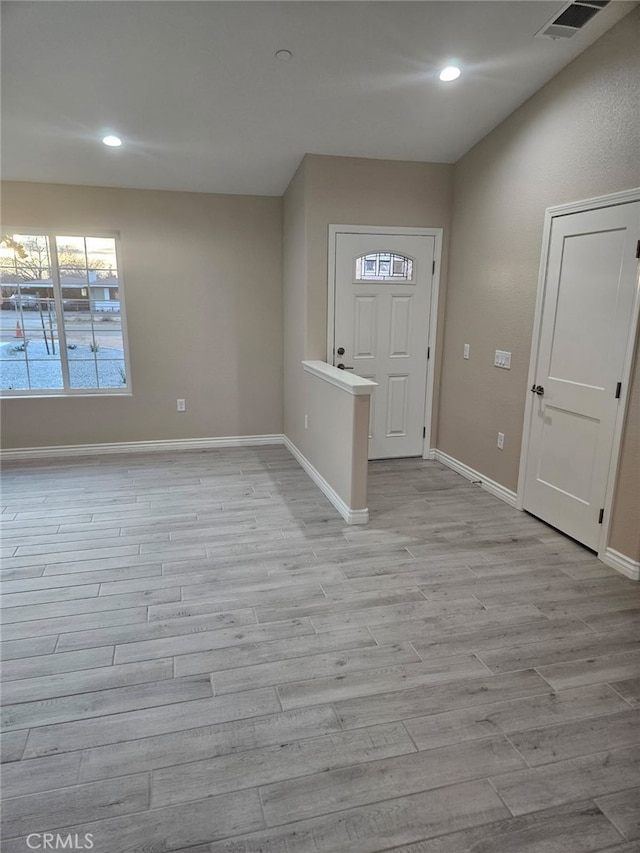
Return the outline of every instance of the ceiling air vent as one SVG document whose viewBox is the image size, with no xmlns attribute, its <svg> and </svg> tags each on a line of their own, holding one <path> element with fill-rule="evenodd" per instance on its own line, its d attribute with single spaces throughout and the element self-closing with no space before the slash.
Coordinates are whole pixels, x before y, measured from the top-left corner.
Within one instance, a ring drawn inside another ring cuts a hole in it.
<svg viewBox="0 0 640 853">
<path fill-rule="evenodd" d="M 578 0 L 578 2 L 569 2 L 543 27 L 534 36 L 539 38 L 566 39 L 572 37 L 590 20 L 600 11 L 609 4 L 610 0 Z"/>
</svg>

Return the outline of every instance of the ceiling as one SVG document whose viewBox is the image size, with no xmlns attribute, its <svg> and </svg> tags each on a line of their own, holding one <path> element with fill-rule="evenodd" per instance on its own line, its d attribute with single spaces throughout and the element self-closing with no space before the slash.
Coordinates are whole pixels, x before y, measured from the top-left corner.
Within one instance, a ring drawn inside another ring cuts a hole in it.
<svg viewBox="0 0 640 853">
<path fill-rule="evenodd" d="M 614 1 L 572 39 L 559 41 L 532 38 L 563 5 L 562 0 L 515 0 L 456 2 L 380 2 L 358 1 L 276 2 L 149 0 L 145 2 L 67 2 L 2 2 L 2 174 L 4 179 L 109 186 L 280 196 L 305 153 L 452 163 L 637 4 Z M 464 75 L 454 83 L 440 83 L 436 72 L 454 58 L 460 61 Z M 119 149 L 107 149 L 99 140 L 108 131 L 119 133 L 125 144 Z M 274 58 L 278 49 L 292 50 L 293 58 L 285 63 Z"/>
</svg>

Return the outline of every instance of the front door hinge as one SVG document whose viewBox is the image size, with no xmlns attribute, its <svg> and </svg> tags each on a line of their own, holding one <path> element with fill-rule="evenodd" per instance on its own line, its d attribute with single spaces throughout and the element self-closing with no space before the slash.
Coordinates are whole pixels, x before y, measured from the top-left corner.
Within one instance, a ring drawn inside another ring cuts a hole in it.
<svg viewBox="0 0 640 853">
<path fill-rule="evenodd" d="M 599 513 L 598 524 L 602 524 L 603 523 L 604 513 L 604 508 L 601 508 Z"/>
<path fill-rule="evenodd" d="M 423 439 L 426 438 L 426 427 L 427 426 L 423 427 Z"/>
<path fill-rule="evenodd" d="M 616 399 L 620 399 L 621 393 L 622 383 L 618 382 L 616 386 L 615 400 Z"/>
<path fill-rule="evenodd" d="M 436 274 L 435 273 L 436 264 L 435 260 L 433 260 L 432 265 L 432 275 Z M 639 242 L 639 248 L 640 246 L 640 240 Z"/>
<path fill-rule="evenodd" d="M 640 240 L 638 240 L 637 245 L 636 254 L 636 258 L 639 259 L 640 259 Z"/>
<path fill-rule="evenodd" d="M 430 357 L 430 347 L 428 347 L 427 352 L 427 358 L 429 361 Z"/>
</svg>

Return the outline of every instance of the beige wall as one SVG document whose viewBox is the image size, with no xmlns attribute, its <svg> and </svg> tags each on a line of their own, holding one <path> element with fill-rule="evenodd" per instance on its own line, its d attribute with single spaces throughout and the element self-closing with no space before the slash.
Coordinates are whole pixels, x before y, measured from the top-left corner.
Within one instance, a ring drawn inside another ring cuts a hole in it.
<svg viewBox="0 0 640 853">
<path fill-rule="evenodd" d="M 354 395 L 315 375 L 305 373 L 306 399 L 305 409 L 308 414 L 308 429 L 305 436 L 306 448 L 305 456 L 308 460 L 351 510 L 367 509 L 368 436 L 370 395 Z"/>
<path fill-rule="evenodd" d="M 640 184 L 640 124 L 638 117 L 640 10 L 636 10 L 584 53 L 455 164 L 453 214 L 438 427 L 438 448 L 512 490 L 516 490 L 543 224 L 546 207 L 628 189 Z M 636 422 L 628 422 L 610 546 L 638 560 L 639 554 L 637 490 L 633 488 L 640 480 Z M 492 367 L 494 349 L 512 351 L 512 368 L 509 372 Z M 640 386 L 636 378 L 630 411 L 638 411 Z M 496 448 L 496 432 L 505 432 L 505 450 Z M 463 361 L 463 343 L 471 344 L 471 360 Z"/>
<path fill-rule="evenodd" d="M 284 434 L 304 453 L 304 418 L 306 398 L 301 362 L 306 358 L 307 252 L 306 219 L 306 163 L 304 159 L 284 195 L 283 204 L 283 286 L 284 338 Z"/>
<path fill-rule="evenodd" d="M 285 432 L 304 454 L 307 440 L 303 428 L 304 377 L 299 357 L 300 334 L 304 342 L 304 358 L 326 360 L 327 331 L 328 225 L 336 224 L 445 228 L 441 288 L 441 296 L 445 289 L 447 245 L 450 216 L 453 166 L 442 164 L 307 155 L 285 195 L 285 250 Z M 438 370 L 439 351 L 435 351 L 436 374 Z M 290 322 L 296 323 L 295 331 L 287 329 Z M 440 314 L 445 300 L 441 297 Z"/>
<path fill-rule="evenodd" d="M 145 191 L 5 182 L 2 188 L 2 219 L 5 226 L 20 228 L 38 227 L 74 232 L 107 230 L 120 232 L 129 335 L 133 396 L 50 399 L 7 399 L 2 406 L 2 443 L 5 448 L 108 442 L 282 433 L 282 275 L 281 260 L 282 202 L 279 198 Z M 176 413 L 176 398 L 186 398 L 187 412 Z"/>
</svg>

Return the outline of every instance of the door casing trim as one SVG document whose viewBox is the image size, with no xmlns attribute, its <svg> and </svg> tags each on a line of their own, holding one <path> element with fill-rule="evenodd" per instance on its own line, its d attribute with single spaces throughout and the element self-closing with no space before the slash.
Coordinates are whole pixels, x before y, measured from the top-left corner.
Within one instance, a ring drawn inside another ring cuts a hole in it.
<svg viewBox="0 0 640 853">
<path fill-rule="evenodd" d="M 552 224 L 554 219 L 562 216 L 640 201 L 640 187 L 607 195 L 546 208 L 543 231 L 541 258 L 539 271 L 527 389 L 534 384 L 537 372 L 540 338 Z M 640 309 L 640 277 L 637 277 L 632 318 L 621 376 L 622 390 L 615 421 L 613 441 L 604 504 L 604 517 L 598 545 L 598 558 L 606 563 L 613 503 L 618 471 L 622 436 L 628 404 L 629 392 L 638 332 Z M 524 490 L 534 402 L 533 395 L 527 394 L 526 398 L 516 504 L 516 509 L 523 510 Z"/>
<path fill-rule="evenodd" d="M 329 224 L 328 232 L 328 281 L 327 320 L 327 362 L 333 364 L 335 340 L 335 327 L 336 239 L 338 234 L 358 234 L 412 236 L 430 236 L 434 238 L 434 255 L 435 267 L 432 277 L 429 326 L 425 346 L 430 347 L 430 356 L 427 362 L 426 389 L 424 420 L 424 434 L 422 446 L 422 459 L 430 459 L 434 391 L 439 294 L 442 258 L 443 228 L 428 228 Z"/>
</svg>

